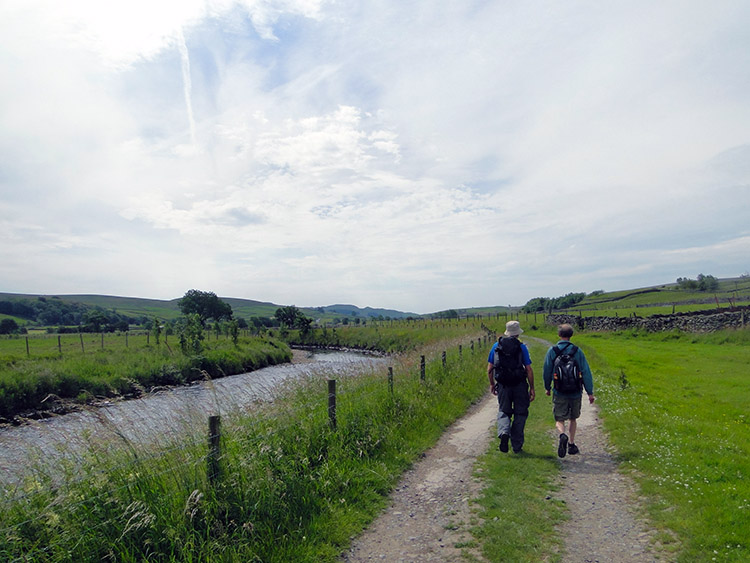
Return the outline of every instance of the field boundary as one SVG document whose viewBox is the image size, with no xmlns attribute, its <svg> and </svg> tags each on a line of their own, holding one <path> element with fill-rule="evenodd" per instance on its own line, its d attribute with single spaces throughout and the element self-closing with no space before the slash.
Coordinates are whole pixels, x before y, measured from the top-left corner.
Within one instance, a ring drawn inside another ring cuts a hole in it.
<svg viewBox="0 0 750 563">
<path fill-rule="evenodd" d="M 750 316 L 750 307 L 738 307 L 733 311 L 710 312 L 699 311 L 688 313 L 677 313 L 670 315 L 654 315 L 647 317 L 642 317 L 635 315 L 624 317 L 598 316 L 585 317 L 580 315 L 564 314 L 553 314 L 546 317 L 547 324 L 555 326 L 566 322 L 578 328 L 593 331 L 612 331 L 634 329 L 639 329 L 651 332 L 660 332 L 674 330 L 699 333 L 712 332 L 725 329 L 741 329 L 746 327 Z"/>
</svg>

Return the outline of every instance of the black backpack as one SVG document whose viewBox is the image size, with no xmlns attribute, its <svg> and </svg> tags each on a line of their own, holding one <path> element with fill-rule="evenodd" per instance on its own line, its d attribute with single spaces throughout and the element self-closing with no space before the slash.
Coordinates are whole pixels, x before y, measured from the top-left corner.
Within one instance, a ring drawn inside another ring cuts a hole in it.
<svg viewBox="0 0 750 563">
<path fill-rule="evenodd" d="M 575 345 L 565 346 L 564 351 L 557 346 L 553 347 L 555 358 L 553 364 L 553 375 L 554 387 L 558 392 L 565 393 L 576 393 L 581 391 L 583 384 L 581 371 L 575 359 L 578 349 Z"/>
<path fill-rule="evenodd" d="M 501 337 L 495 350 L 494 357 L 494 377 L 496 382 L 505 386 L 511 386 L 519 384 L 526 378 L 526 369 L 523 362 L 523 353 L 520 342 L 517 338 L 511 337 Z"/>
</svg>

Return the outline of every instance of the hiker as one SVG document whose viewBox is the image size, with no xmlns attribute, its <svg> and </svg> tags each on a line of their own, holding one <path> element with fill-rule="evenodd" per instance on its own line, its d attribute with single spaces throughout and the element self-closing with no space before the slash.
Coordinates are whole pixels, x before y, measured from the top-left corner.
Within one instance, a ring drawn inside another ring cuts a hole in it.
<svg viewBox="0 0 750 563">
<path fill-rule="evenodd" d="M 518 321 L 508 321 L 503 336 L 495 342 L 489 353 L 487 370 L 491 392 L 498 397 L 499 409 L 497 419 L 497 430 L 500 441 L 499 448 L 503 453 L 508 452 L 508 443 L 510 442 L 514 453 L 521 453 L 524 442 L 524 428 L 528 415 L 530 402 L 535 398 L 533 371 L 529 352 L 525 344 L 521 343 L 518 337 L 523 332 Z"/>
<path fill-rule="evenodd" d="M 561 459 L 567 454 L 575 455 L 579 453 L 579 449 L 575 443 L 577 420 L 580 415 L 583 389 L 587 392 L 589 403 L 593 404 L 595 400 L 592 374 L 583 351 L 569 341 L 574 331 L 570 324 L 565 323 L 558 327 L 559 342 L 548 350 L 544 361 L 543 376 L 546 393 L 549 396 L 554 381 L 553 412 L 557 429 L 559 433 L 558 455 Z M 568 422 L 568 429 L 566 434 L 566 422 Z"/>
</svg>

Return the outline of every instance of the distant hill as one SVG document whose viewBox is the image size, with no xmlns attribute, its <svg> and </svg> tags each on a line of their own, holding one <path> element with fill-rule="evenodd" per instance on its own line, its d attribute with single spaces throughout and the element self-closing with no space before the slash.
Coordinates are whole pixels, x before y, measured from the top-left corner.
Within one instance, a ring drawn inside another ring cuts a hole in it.
<svg viewBox="0 0 750 563">
<path fill-rule="evenodd" d="M 50 295 L 28 294 L 0 293 L 0 302 L 22 302 L 33 303 L 43 300 L 50 303 L 80 304 L 86 307 L 102 309 L 106 311 L 113 311 L 131 318 L 154 317 L 167 320 L 176 319 L 181 315 L 178 304 L 179 298 L 165 300 L 99 295 Z M 304 314 L 316 320 L 329 321 L 346 318 L 358 318 L 365 319 L 382 317 L 397 319 L 409 317 L 419 317 L 420 315 L 395 310 L 369 307 L 361 308 L 354 305 L 339 305 L 321 307 L 299 307 Z M 284 305 L 246 299 L 219 297 L 230 305 L 236 317 L 247 319 L 254 317 L 272 318 L 278 308 Z M 23 323 L 29 319 L 18 318 Z M 14 315 L 3 315 L 0 309 L 0 317 Z"/>
<path fill-rule="evenodd" d="M 323 313 L 333 313 L 348 317 L 355 317 L 366 318 L 389 317 L 393 319 L 399 319 L 409 317 L 420 317 L 419 314 L 388 309 L 367 307 L 363 308 L 348 304 L 337 304 L 314 309 Z"/>
</svg>

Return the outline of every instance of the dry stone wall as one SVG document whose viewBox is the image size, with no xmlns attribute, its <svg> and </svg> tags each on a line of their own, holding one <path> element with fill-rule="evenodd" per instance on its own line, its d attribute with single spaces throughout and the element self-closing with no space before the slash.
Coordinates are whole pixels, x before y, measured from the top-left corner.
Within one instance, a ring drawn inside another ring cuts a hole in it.
<svg viewBox="0 0 750 563">
<path fill-rule="evenodd" d="M 672 315 L 655 315 L 647 317 L 632 316 L 628 317 L 583 317 L 574 315 L 558 314 L 553 314 L 546 317 L 547 324 L 556 326 L 563 323 L 568 323 L 581 330 L 600 331 L 614 331 L 632 329 L 640 329 L 652 332 L 668 331 L 677 329 L 685 332 L 706 333 L 729 328 L 740 329 L 746 327 L 750 320 L 750 307 L 744 307 L 729 311 L 704 311 L 692 313 L 680 313 Z"/>
</svg>

